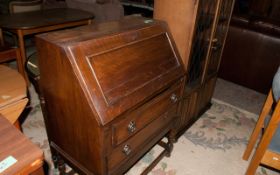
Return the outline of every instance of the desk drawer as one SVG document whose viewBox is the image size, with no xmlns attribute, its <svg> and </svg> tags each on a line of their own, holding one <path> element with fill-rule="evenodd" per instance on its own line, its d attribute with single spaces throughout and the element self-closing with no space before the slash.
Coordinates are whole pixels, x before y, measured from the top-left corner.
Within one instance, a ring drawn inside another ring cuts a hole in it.
<svg viewBox="0 0 280 175">
<path fill-rule="evenodd" d="M 154 120 L 154 119 L 163 114 L 169 109 L 173 106 L 178 106 L 176 105 L 180 96 L 180 92 L 181 88 L 180 84 L 177 84 L 162 94 L 143 106 L 127 115 L 124 119 L 114 124 L 113 125 L 113 133 L 112 135 L 113 139 L 113 144 L 114 146 L 118 145 L 139 131 L 148 124 Z M 175 111 L 173 115 L 175 115 L 177 111 Z"/>
<path fill-rule="evenodd" d="M 115 148 L 109 156 L 108 159 L 108 168 L 111 169 L 116 168 L 121 164 L 125 163 L 126 160 L 130 158 L 143 148 L 143 146 L 150 142 L 158 132 L 162 131 L 165 128 L 169 126 L 174 124 L 175 120 L 174 121 L 177 106 L 173 105 L 169 110 L 160 116 L 151 123 L 144 128 L 122 144 Z"/>
</svg>

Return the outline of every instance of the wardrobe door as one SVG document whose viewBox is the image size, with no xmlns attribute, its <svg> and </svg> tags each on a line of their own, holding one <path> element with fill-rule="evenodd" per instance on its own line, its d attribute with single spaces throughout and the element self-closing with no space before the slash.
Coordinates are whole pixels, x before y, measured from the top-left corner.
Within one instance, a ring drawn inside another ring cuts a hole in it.
<svg viewBox="0 0 280 175">
<path fill-rule="evenodd" d="M 222 0 L 219 5 L 220 7 L 218 13 L 216 22 L 214 30 L 214 34 L 212 39 L 211 42 L 211 48 L 209 53 L 207 69 L 206 74 L 206 79 L 211 76 L 217 73 L 218 71 L 222 53 L 225 41 L 227 34 L 230 21 L 234 3 L 234 0 Z"/>
<path fill-rule="evenodd" d="M 203 73 L 205 68 L 209 47 L 213 30 L 214 30 L 215 25 L 215 17 L 218 9 L 219 1 L 221 0 L 200 0 L 199 3 L 196 21 L 196 27 L 194 33 L 192 50 L 189 63 L 188 74 L 187 73 L 188 86 L 195 86 L 201 84 L 202 82 Z"/>
</svg>

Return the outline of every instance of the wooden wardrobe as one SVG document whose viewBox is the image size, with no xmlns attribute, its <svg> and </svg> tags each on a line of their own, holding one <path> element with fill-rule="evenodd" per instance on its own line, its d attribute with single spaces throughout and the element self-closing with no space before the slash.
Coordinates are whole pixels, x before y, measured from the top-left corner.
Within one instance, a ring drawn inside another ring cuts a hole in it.
<svg viewBox="0 0 280 175">
<path fill-rule="evenodd" d="M 230 20 L 234 4 L 234 0 L 155 0 L 154 7 L 154 18 L 166 21 L 172 34 L 187 71 L 187 79 L 182 102 L 181 117 L 177 132 L 177 136 L 179 136 L 195 121 L 196 121 L 203 112 L 210 107 L 213 93 L 217 77 L 217 73 L 219 68 L 221 56 L 226 38 Z"/>
</svg>

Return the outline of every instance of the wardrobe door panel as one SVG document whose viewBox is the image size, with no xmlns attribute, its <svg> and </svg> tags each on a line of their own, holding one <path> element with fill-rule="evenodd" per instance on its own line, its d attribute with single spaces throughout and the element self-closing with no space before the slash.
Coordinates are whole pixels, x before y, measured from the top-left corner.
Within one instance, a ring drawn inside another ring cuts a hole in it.
<svg viewBox="0 0 280 175">
<path fill-rule="evenodd" d="M 219 3 L 217 3 L 221 0 L 200 0 L 197 14 L 196 27 L 194 32 L 194 36 L 192 50 L 189 65 L 188 78 L 188 84 L 191 85 L 196 85 L 201 83 L 202 81 L 202 76 L 204 71 L 208 53 L 208 49 L 210 44 L 212 31 L 215 26 L 214 23 L 217 10 Z"/>
<path fill-rule="evenodd" d="M 224 45 L 227 34 L 230 21 L 233 7 L 234 3 L 234 0 L 222 0 L 220 3 L 220 8 L 216 23 L 216 26 L 214 30 L 214 34 L 211 43 L 212 41 L 211 46 L 209 54 L 207 69 L 206 73 L 208 77 L 218 72 L 219 66 Z"/>
</svg>

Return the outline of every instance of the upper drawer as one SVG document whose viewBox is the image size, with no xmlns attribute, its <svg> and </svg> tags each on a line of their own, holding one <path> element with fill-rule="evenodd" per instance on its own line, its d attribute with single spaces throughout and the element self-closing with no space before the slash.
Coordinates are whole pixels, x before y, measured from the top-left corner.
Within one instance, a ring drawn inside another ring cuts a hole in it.
<svg viewBox="0 0 280 175">
<path fill-rule="evenodd" d="M 164 113 L 174 105 L 177 105 L 178 100 L 181 96 L 181 89 L 182 85 L 183 84 L 179 83 L 174 86 L 158 96 L 151 101 L 142 106 L 138 109 L 128 114 L 120 121 L 113 124 L 113 131 L 112 137 L 113 145 L 117 145 L 121 143 L 129 137 L 133 135 L 139 131 L 149 123 Z M 175 111 L 173 115 L 177 115 Z"/>
<path fill-rule="evenodd" d="M 111 121 L 117 116 L 144 100 L 148 98 L 179 78 L 185 73 L 179 57 L 173 45 L 169 34 L 163 25 L 157 25 L 142 26 L 135 29 L 108 36 L 101 38 L 91 39 L 81 42 L 70 47 L 72 57 L 75 65 L 78 66 L 78 75 L 82 76 L 82 80 L 86 85 L 85 90 L 90 93 L 90 97 L 103 125 Z"/>
</svg>

